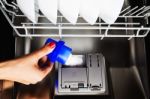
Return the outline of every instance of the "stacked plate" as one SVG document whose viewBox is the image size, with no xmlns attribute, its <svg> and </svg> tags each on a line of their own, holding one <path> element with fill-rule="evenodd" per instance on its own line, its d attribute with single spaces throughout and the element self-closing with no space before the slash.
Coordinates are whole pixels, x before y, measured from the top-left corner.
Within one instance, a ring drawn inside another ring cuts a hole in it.
<svg viewBox="0 0 150 99">
<path fill-rule="evenodd" d="M 125 0 L 17 0 L 17 3 L 22 12 L 34 23 L 37 23 L 38 21 L 38 14 L 39 10 L 46 16 L 48 20 L 55 24 L 57 23 L 57 15 L 58 9 L 61 13 L 70 23 L 75 24 L 76 24 L 77 20 L 79 15 L 84 18 L 84 20 L 88 22 L 90 24 L 94 24 L 99 16 L 100 18 L 104 19 L 102 20 L 109 24 L 113 24 L 116 20 L 118 17 L 123 5 L 124 1 Z"/>
</svg>

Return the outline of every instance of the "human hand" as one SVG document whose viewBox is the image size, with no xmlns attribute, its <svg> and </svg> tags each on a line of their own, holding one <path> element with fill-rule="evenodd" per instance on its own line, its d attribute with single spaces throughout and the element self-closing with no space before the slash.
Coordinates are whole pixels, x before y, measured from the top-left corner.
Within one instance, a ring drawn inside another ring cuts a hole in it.
<svg viewBox="0 0 150 99">
<path fill-rule="evenodd" d="M 27 85 L 30 84 L 34 84 L 40 81 L 51 71 L 53 67 L 53 63 L 51 63 L 47 60 L 47 56 L 46 55 L 50 53 L 54 50 L 55 46 L 55 43 L 49 43 L 49 44 L 34 52 L 30 54 L 14 60 L 7 61 L 1 64 L 0 66 L 0 74 L 3 74 L 0 77 L 0 79 L 3 79 L 10 80 L 22 83 Z M 5 66 L 1 66 L 2 64 Z"/>
</svg>

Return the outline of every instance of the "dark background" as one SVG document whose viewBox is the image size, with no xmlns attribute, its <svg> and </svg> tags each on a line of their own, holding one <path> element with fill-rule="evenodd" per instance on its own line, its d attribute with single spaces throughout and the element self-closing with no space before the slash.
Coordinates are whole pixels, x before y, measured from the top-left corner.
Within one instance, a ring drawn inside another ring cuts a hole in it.
<svg viewBox="0 0 150 99">
<path fill-rule="evenodd" d="M 10 25 L 9 25 L 7 21 L 3 15 L 1 11 L 0 12 L 0 61 L 2 61 L 14 58 L 15 46 L 15 40 L 13 36 L 13 30 Z"/>
</svg>

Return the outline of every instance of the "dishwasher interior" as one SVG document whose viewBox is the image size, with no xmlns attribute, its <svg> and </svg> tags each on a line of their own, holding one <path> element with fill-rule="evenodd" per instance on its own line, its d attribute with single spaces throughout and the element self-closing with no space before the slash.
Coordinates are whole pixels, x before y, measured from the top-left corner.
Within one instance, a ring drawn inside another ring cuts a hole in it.
<svg viewBox="0 0 150 99">
<path fill-rule="evenodd" d="M 74 50 L 74 54 L 78 55 L 90 53 L 103 53 L 103 56 L 105 56 L 106 68 L 106 76 L 105 74 L 108 84 L 108 88 L 107 92 L 103 93 L 104 94 L 91 95 L 88 93 L 89 97 L 85 92 L 82 96 L 79 94 L 75 97 L 79 96 L 82 97 L 84 96 L 88 98 L 91 96 L 98 98 L 100 97 L 120 99 L 121 97 L 122 99 L 129 98 L 129 99 L 138 98 L 143 99 L 147 97 L 148 93 L 148 83 L 146 77 L 147 79 L 147 69 L 146 60 L 145 53 L 146 55 L 145 48 L 144 39 L 142 38 L 135 38 L 131 40 L 127 40 L 124 38 L 111 38 L 113 39 L 108 38 L 101 41 L 99 38 L 65 38 L 62 40 L 65 40 L 67 44 L 73 48 Z M 27 38 L 21 39 L 23 38 L 16 38 L 17 47 L 16 51 L 18 55 L 18 56 L 31 51 L 31 52 L 41 47 L 46 39 L 47 38 L 32 38 L 34 39 Z M 28 86 L 20 85 L 16 87 L 19 94 L 21 94 L 19 99 L 22 99 L 22 95 L 31 94 L 30 92 L 31 88 L 35 88 L 35 92 L 34 90 L 32 90 L 34 94 L 40 92 L 40 94 L 44 91 L 38 88 L 43 85 L 42 84 L 41 82 L 41 84 L 34 85 Z M 49 86 L 57 87 L 55 81 L 57 80 L 60 69 L 57 70 L 57 69 L 59 65 L 57 64 L 56 63 L 54 75 L 52 74 L 48 75 L 53 77 L 49 77 L 45 80 L 42 82 L 47 82 Z M 67 94 L 60 96 L 62 95 L 57 95 L 58 93 L 56 92 L 52 92 L 52 94 L 56 94 L 56 98 L 56 99 L 63 98 L 61 97 L 68 98 L 73 96 L 67 96 Z M 82 42 L 86 42 L 82 47 L 79 47 L 78 43 Z M 50 90 L 50 87 L 46 87 L 48 92 L 51 91 L 55 89 L 55 91 L 58 90 L 54 88 Z M 80 69 L 76 72 L 81 76 L 80 73 Z M 76 89 L 74 89 L 73 92 L 75 91 L 76 93 Z M 28 43 L 30 43 L 30 48 L 28 44 Z M 96 77 L 99 77 L 100 79 L 100 75 Z M 24 48 L 21 50 L 19 49 Z M 29 48 L 31 49 L 30 51 Z"/>
<path fill-rule="evenodd" d="M 83 64 L 76 66 L 67 66 L 56 63 L 54 65 L 54 70 L 41 82 L 35 85 L 26 85 L 15 83 L 13 87 L 12 96 L 15 99 L 28 99 L 32 98 L 41 99 L 56 99 L 65 98 L 65 99 L 74 97 L 78 98 L 99 99 L 99 98 L 106 99 L 147 99 L 150 97 L 149 90 L 148 75 L 146 57 L 145 42 L 144 37 L 147 36 L 150 30 L 149 24 L 149 20 L 150 8 L 148 5 L 146 0 L 136 0 L 125 0 L 123 9 L 119 17 L 115 23 L 110 25 L 105 23 L 99 18 L 96 23 L 97 24 L 91 25 L 87 24 L 83 18 L 79 17 L 77 25 L 70 25 L 65 18 L 61 17 L 61 15 L 59 12 L 58 24 L 54 25 L 48 22 L 46 18 L 42 16 L 39 16 L 39 23 L 35 24 L 32 23 L 21 14 L 18 15 L 5 8 L 5 6 L 1 7 L 2 11 L 14 29 L 15 45 L 15 54 L 17 58 L 23 55 L 28 54 L 42 47 L 45 43 L 46 39 L 50 37 L 56 40 L 61 40 L 65 41 L 67 45 L 73 49 L 73 55 L 83 58 Z M 7 12 L 12 14 L 11 20 L 8 16 L 7 18 Z M 17 8 L 16 13 L 21 13 Z M 1 5 L 5 2 L 5 0 L 1 1 Z M 7 7 L 9 5 L 6 3 Z"/>
</svg>

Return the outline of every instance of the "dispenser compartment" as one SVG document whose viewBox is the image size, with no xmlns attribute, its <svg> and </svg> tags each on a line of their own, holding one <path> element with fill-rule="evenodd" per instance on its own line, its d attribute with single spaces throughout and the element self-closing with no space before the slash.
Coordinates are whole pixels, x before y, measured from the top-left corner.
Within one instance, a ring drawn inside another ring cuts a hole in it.
<svg viewBox="0 0 150 99">
<path fill-rule="evenodd" d="M 58 79 L 55 81 L 59 83 L 55 83 L 55 94 L 58 95 L 95 95 L 108 94 L 107 83 L 106 73 L 105 60 L 103 55 L 98 53 L 94 54 L 90 54 L 82 55 L 84 61 L 83 61 L 84 63 L 80 65 L 70 66 L 60 65 L 62 64 L 56 63 L 56 64 L 58 67 Z"/>
</svg>

